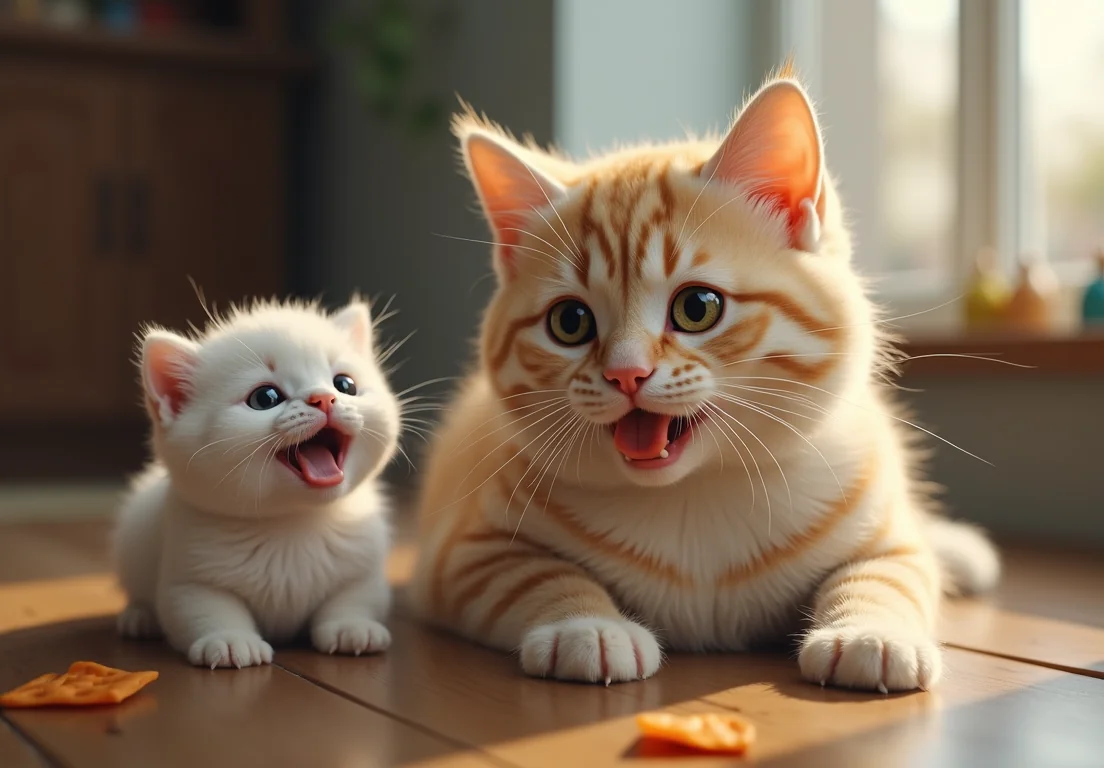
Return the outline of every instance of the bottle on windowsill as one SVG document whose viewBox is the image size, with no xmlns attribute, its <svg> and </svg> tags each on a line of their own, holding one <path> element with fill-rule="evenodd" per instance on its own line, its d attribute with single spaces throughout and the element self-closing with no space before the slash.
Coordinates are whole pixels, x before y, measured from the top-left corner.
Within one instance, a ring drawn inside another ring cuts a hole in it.
<svg viewBox="0 0 1104 768">
<path fill-rule="evenodd" d="M 1104 247 L 1096 252 L 1096 277 L 1085 289 L 1082 302 L 1082 317 L 1085 327 L 1100 330 L 1104 329 Z"/>
<path fill-rule="evenodd" d="M 997 268 L 995 250 L 991 248 L 982 248 L 975 257 L 972 274 L 964 298 L 966 328 L 971 331 L 992 331 L 998 327 L 1010 297 L 1011 292 L 1005 278 Z"/>
<path fill-rule="evenodd" d="M 1051 269 L 1042 259 L 1034 255 L 1027 255 L 1020 260 L 1018 278 L 1016 288 L 1004 312 L 1003 326 L 1011 332 L 1028 335 L 1048 334 L 1054 332 L 1055 316 L 1055 306 L 1058 288 L 1056 279 Z"/>
</svg>

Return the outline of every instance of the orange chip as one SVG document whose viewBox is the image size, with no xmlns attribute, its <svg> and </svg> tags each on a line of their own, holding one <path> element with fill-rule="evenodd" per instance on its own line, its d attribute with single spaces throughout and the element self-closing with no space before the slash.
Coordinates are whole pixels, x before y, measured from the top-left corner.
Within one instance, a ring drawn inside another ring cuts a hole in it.
<svg viewBox="0 0 1104 768">
<path fill-rule="evenodd" d="M 157 671 L 129 672 L 108 667 L 94 662 L 79 661 L 72 664 L 67 673 L 61 675 L 51 674 L 43 675 L 1 696 L 0 706 L 14 708 L 53 706 L 82 706 L 120 703 L 159 677 Z"/>
<path fill-rule="evenodd" d="M 644 736 L 705 751 L 743 754 L 755 739 L 755 728 L 751 723 L 734 714 L 709 713 L 690 715 L 680 715 L 665 713 L 641 713 L 635 719 Z"/>
</svg>

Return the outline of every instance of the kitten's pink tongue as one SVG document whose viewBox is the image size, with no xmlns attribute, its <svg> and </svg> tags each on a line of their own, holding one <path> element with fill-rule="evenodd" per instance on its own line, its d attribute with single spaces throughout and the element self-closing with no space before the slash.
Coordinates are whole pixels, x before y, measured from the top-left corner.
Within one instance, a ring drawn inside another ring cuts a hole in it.
<svg viewBox="0 0 1104 768">
<path fill-rule="evenodd" d="M 334 457 L 329 448 L 322 444 L 316 443 L 306 443 L 299 446 L 297 458 L 303 478 L 309 485 L 319 487 L 327 487 L 339 484 L 343 479 L 343 470 L 338 467 Z"/>
<path fill-rule="evenodd" d="M 637 460 L 659 458 L 661 452 L 668 444 L 668 427 L 672 417 L 667 415 L 651 413 L 639 409 L 635 409 L 615 423 L 614 442 L 617 449 L 625 456 Z"/>
</svg>

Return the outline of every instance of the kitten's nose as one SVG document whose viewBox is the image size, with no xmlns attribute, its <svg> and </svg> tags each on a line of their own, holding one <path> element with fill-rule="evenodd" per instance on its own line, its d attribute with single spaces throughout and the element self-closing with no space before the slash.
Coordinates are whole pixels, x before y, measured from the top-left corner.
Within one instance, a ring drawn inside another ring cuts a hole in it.
<svg viewBox="0 0 1104 768">
<path fill-rule="evenodd" d="M 602 375 L 627 395 L 633 395 L 639 388 L 641 383 L 651 375 L 654 369 L 639 367 L 609 368 Z"/>
<path fill-rule="evenodd" d="M 328 415 L 336 401 L 336 395 L 326 392 L 316 392 L 308 395 L 305 399 L 306 403 L 321 410 Z"/>
</svg>

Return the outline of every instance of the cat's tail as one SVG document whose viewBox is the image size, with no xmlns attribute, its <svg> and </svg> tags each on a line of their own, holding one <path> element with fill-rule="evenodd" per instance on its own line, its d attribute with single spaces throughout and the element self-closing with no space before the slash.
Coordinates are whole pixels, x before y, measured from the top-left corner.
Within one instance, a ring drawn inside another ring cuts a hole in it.
<svg viewBox="0 0 1104 768">
<path fill-rule="evenodd" d="M 927 529 L 928 538 L 936 554 L 944 575 L 944 591 L 953 595 L 974 595 L 988 592 L 995 588 L 1000 578 L 1001 566 L 998 550 L 981 529 L 963 522 L 949 520 L 939 517 L 931 517 Z"/>
</svg>

